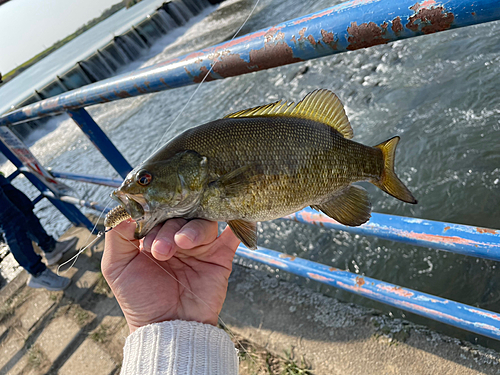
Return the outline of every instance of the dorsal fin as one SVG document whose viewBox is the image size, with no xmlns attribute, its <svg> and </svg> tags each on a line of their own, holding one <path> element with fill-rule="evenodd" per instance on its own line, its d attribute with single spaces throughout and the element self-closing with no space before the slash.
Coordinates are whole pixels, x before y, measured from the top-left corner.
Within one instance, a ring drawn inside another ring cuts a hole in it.
<svg viewBox="0 0 500 375">
<path fill-rule="evenodd" d="M 281 101 L 240 111 L 228 115 L 223 118 L 273 117 L 277 116 L 294 117 L 316 121 L 332 127 L 347 139 L 351 139 L 353 135 L 353 131 L 345 112 L 342 104 L 336 95 L 329 90 L 321 89 L 312 92 L 305 96 L 304 99 L 297 103 L 289 103 Z"/>
</svg>

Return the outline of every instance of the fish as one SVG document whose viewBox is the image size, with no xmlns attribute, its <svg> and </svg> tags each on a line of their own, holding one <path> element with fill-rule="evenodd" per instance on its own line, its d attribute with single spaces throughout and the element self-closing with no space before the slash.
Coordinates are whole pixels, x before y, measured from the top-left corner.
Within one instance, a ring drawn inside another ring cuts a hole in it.
<svg viewBox="0 0 500 375">
<path fill-rule="evenodd" d="M 368 221 L 371 215 L 371 204 L 367 191 L 354 183 L 366 180 L 390 195 L 404 202 L 416 204 L 417 200 L 395 173 L 394 168 L 396 147 L 401 137 L 396 136 L 372 147 L 353 141 L 353 130 L 340 100 L 331 90 L 319 89 L 308 94 L 298 103 L 281 101 L 235 112 L 217 120 L 189 129 L 172 139 L 129 173 L 119 188 L 110 194 L 123 207 L 113 213 L 107 222 L 114 224 L 129 216 L 136 221 L 135 239 L 143 238 L 158 224 L 177 217 L 188 219 L 199 218 L 214 221 L 225 221 L 244 245 L 251 249 L 257 249 L 257 223 L 280 218 L 310 206 L 344 225 L 358 226 Z"/>
</svg>

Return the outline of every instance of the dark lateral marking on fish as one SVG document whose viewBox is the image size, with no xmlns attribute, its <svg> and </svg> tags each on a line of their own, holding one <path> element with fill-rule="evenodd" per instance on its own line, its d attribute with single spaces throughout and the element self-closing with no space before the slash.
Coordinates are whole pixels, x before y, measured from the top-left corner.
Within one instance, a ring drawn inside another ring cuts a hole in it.
<svg viewBox="0 0 500 375">
<path fill-rule="evenodd" d="M 405 27 L 414 32 L 418 32 L 420 31 L 425 34 L 429 34 L 450 29 L 451 25 L 454 20 L 454 14 L 451 12 L 447 12 L 443 6 L 428 8 L 422 8 L 418 2 L 413 6 L 409 8 L 417 13 L 408 18 L 408 22 Z"/>
<path fill-rule="evenodd" d="M 349 35 L 348 39 L 349 45 L 347 46 L 347 50 L 355 50 L 363 48 L 367 48 L 372 46 L 389 43 L 390 39 L 386 35 L 388 24 L 385 22 L 379 26 L 373 22 L 365 23 L 358 26 L 356 22 L 351 22 L 351 26 L 347 30 Z"/>
<path fill-rule="evenodd" d="M 391 28 L 393 32 L 397 35 L 403 31 L 403 26 L 401 22 L 401 18 L 399 16 L 394 19 L 393 19 Z"/>
</svg>

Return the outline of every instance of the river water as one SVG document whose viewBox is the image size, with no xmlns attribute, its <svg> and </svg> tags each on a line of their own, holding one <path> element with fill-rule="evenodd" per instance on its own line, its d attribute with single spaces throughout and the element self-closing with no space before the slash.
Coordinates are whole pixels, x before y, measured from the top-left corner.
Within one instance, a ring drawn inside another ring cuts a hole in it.
<svg viewBox="0 0 500 375">
<path fill-rule="evenodd" d="M 385 213 L 500 229 L 500 99 L 498 92 L 500 81 L 500 21 L 401 41 L 205 84 L 200 89 L 176 122 L 169 126 L 193 92 L 194 86 L 119 101 L 87 108 L 131 164 L 135 165 L 151 153 L 162 136 L 168 139 L 188 128 L 218 118 L 233 111 L 282 99 L 299 100 L 307 93 L 318 88 L 326 88 L 336 92 L 344 104 L 354 130 L 354 140 L 373 146 L 395 135 L 401 136 L 396 159 L 396 172 L 419 200 L 418 205 L 409 205 L 392 198 L 369 184 L 364 184 L 370 194 L 375 212 Z M 494 311 L 500 311 L 500 280 L 496 262 L 423 248 L 286 221 L 261 223 L 258 244 L 339 268 Z M 246 17 L 253 5 L 251 0 L 227 0 L 212 14 L 198 17 L 176 32 L 161 39 L 143 60 L 127 68 L 129 70 L 148 65 L 229 39 Z M 54 130 L 34 143 L 30 150 L 46 165 L 54 170 L 118 176 L 69 118 L 62 117 L 49 121 L 48 127 Z M 255 13 L 242 31 L 249 32 L 334 5 L 333 1 L 261 0 Z M 380 308 L 398 317 L 405 317 L 459 337 L 495 348 L 494 340 L 478 339 L 474 336 L 343 292 L 270 269 L 278 277 L 289 279 L 343 300 Z M 37 213 L 51 233 L 60 234 L 70 225 L 46 201 L 37 204 Z M 108 204 L 109 188 L 67 182 L 81 198 Z M 36 192 L 20 178 L 14 182 L 35 197 Z M 6 165 L 1 170 L 12 170 L 12 166 Z"/>
<path fill-rule="evenodd" d="M 8 111 L 12 106 L 17 104 L 33 93 L 35 89 L 40 89 L 54 79 L 56 75 L 60 75 L 66 72 L 79 61 L 83 60 L 110 41 L 115 35 L 119 35 L 144 19 L 147 14 L 153 13 L 165 0 L 144 0 L 129 9 L 124 8 L 120 10 L 63 46 L 10 81 L 0 86 L 0 114 Z M 11 16 L 12 9 L 5 7 L 0 7 L 0 23 L 4 19 Z"/>
</svg>

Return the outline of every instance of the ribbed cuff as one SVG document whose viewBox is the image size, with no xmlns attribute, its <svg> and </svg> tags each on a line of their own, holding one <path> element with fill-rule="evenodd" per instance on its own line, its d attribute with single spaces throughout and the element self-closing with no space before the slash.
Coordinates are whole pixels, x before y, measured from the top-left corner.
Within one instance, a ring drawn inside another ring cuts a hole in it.
<svg viewBox="0 0 500 375">
<path fill-rule="evenodd" d="M 126 339 L 121 375 L 130 375 L 134 374 L 147 375 L 155 374 L 176 375 L 189 375 L 193 374 L 208 375 L 238 375 L 238 363 L 237 352 L 227 333 L 220 329 L 211 325 L 196 322 L 176 320 L 152 324 L 139 328 Z"/>
</svg>

